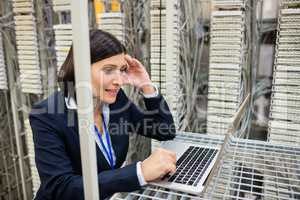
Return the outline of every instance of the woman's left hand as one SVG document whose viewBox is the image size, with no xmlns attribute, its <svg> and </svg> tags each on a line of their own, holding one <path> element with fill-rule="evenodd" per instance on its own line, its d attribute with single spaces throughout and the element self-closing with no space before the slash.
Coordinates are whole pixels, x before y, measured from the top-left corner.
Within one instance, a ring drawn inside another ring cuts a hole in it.
<svg viewBox="0 0 300 200">
<path fill-rule="evenodd" d="M 129 66 L 128 71 L 125 78 L 124 83 L 125 84 L 130 84 L 138 88 L 138 89 L 142 89 L 145 86 L 147 86 L 152 83 L 151 82 L 149 75 L 145 68 L 137 59 L 133 58 L 129 55 L 125 55 L 125 59 Z"/>
</svg>

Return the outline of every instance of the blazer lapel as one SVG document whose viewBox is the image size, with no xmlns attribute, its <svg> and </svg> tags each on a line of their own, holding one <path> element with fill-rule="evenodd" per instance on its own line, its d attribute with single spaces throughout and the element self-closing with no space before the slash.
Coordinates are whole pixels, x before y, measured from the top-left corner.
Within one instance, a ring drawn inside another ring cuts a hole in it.
<svg viewBox="0 0 300 200">
<path fill-rule="evenodd" d="M 78 141 L 79 141 L 79 136 L 78 121 L 78 117 L 77 112 L 78 111 L 74 110 L 67 109 L 67 117 L 64 119 L 66 119 L 65 124 L 68 124 L 68 128 L 69 128 L 75 133 L 74 137 L 78 137 Z M 98 172 L 106 169 L 110 169 L 110 165 L 109 164 L 102 152 L 95 141 L 96 149 L 97 164 L 98 168 Z M 79 147 L 80 149 L 80 144 L 78 143 L 79 145 L 78 149 Z M 93 132 L 92 134 L 94 134 Z"/>
<path fill-rule="evenodd" d="M 119 121 L 122 116 L 120 113 L 114 113 L 113 111 L 120 108 L 120 104 L 116 103 L 112 104 L 109 105 L 110 111 L 111 111 L 109 115 L 110 115 L 109 120 L 108 129 L 111 139 L 112 145 L 116 158 L 116 167 L 120 167 L 126 158 L 128 147 L 128 137 L 126 132 L 123 133 L 122 131 L 125 131 Z M 65 123 L 76 135 L 75 137 L 78 137 L 78 141 L 79 141 L 79 137 L 78 120 L 77 110 L 68 109 L 64 103 L 65 107 L 65 110 L 67 114 Z M 98 172 L 101 171 L 105 170 L 110 169 L 110 166 L 104 155 L 100 149 L 95 140 L 96 150 L 97 160 Z M 121 128 L 123 130 L 118 130 Z M 110 125 L 115 124 L 112 126 Z M 118 126 L 115 125 L 118 124 Z"/>
</svg>

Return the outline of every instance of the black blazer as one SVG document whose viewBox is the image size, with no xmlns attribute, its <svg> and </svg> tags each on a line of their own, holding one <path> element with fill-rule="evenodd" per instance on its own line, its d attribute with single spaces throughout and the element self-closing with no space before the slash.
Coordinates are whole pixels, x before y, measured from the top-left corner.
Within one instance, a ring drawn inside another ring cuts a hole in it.
<svg viewBox="0 0 300 200">
<path fill-rule="evenodd" d="M 36 195 L 36 200 L 80 200 L 84 199 L 81 160 L 76 110 L 67 109 L 65 104 L 64 97 L 61 92 L 56 92 L 47 99 L 33 106 L 32 110 L 29 117 L 33 133 L 35 152 L 35 159 L 41 182 L 40 187 Z M 159 140 L 167 140 L 175 138 L 175 128 L 172 116 L 170 112 L 167 104 L 161 94 L 153 98 L 145 98 L 144 100 L 147 111 L 143 111 L 130 101 L 121 89 L 115 103 L 110 105 L 109 132 L 111 136 L 112 144 L 116 157 L 116 169 L 111 170 L 110 167 L 100 149 L 96 145 L 97 157 L 98 177 L 100 194 L 102 200 L 116 192 L 128 192 L 136 190 L 140 188 L 136 172 L 136 163 L 120 168 L 123 162 L 125 161 L 129 143 L 129 134 L 135 133 Z"/>
</svg>

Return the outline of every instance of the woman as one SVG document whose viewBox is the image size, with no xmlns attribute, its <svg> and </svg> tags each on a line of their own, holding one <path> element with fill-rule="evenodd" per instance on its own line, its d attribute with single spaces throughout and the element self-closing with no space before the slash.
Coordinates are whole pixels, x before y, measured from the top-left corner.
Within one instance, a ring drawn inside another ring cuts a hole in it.
<svg viewBox="0 0 300 200">
<path fill-rule="evenodd" d="M 144 161 L 121 167 L 125 160 L 128 149 L 129 134 L 138 134 L 160 140 L 169 140 L 175 137 L 174 123 L 168 107 L 164 99 L 153 85 L 146 70 L 140 62 L 126 54 L 125 48 L 115 37 L 108 33 L 100 30 L 90 32 L 90 39 L 92 91 L 94 99 L 94 118 L 95 130 L 93 134 L 96 142 L 98 176 L 101 199 L 108 197 L 117 192 L 127 192 L 137 190 L 148 182 L 161 178 L 169 173 L 174 173 L 176 166 L 176 158 L 174 153 L 161 149 L 156 150 Z M 34 139 L 36 164 L 41 181 L 40 187 L 36 195 L 36 199 L 53 200 L 71 199 L 75 200 L 84 199 L 83 184 L 77 119 L 76 106 L 73 56 L 72 47 L 59 73 L 59 80 L 61 88 L 61 92 L 56 92 L 47 99 L 35 105 L 29 117 Z M 139 89 L 144 96 L 146 111 L 141 110 L 129 100 L 120 87 L 124 84 L 131 84 Z"/>
</svg>

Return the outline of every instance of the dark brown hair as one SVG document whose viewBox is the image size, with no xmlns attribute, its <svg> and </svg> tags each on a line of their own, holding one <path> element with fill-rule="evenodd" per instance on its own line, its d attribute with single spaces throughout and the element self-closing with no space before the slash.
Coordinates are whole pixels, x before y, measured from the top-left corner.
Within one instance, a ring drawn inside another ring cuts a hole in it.
<svg viewBox="0 0 300 200">
<path fill-rule="evenodd" d="M 90 58 L 92 64 L 101 60 L 117 55 L 122 53 L 126 53 L 126 49 L 122 43 L 115 37 L 111 34 L 107 32 L 98 29 L 96 30 L 90 30 Z M 69 95 L 74 95 L 75 89 L 74 63 L 73 52 L 73 46 L 71 46 L 66 59 L 63 64 L 58 74 L 58 81 L 61 89 L 64 93 L 64 97 L 68 95 L 68 93 L 73 93 Z"/>
</svg>

